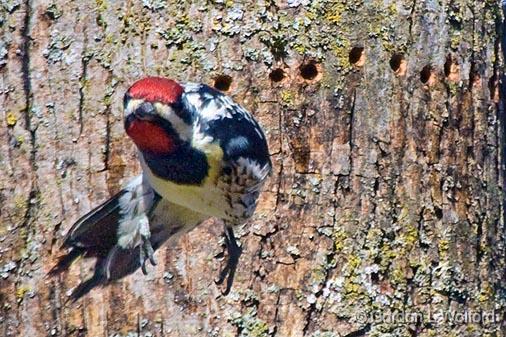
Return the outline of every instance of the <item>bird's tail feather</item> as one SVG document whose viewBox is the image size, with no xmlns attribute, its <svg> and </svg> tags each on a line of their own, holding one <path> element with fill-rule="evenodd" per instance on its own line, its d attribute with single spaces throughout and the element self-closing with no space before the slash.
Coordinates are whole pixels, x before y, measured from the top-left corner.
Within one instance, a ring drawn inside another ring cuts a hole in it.
<svg viewBox="0 0 506 337">
<path fill-rule="evenodd" d="M 141 266 L 140 257 L 140 247 L 122 248 L 118 243 L 118 227 L 121 214 L 120 198 L 129 191 L 123 190 L 116 195 L 81 218 L 71 228 L 64 240 L 63 247 L 71 248 L 66 254 L 61 256 L 53 268 L 49 271 L 48 276 L 54 276 L 68 269 L 73 262 L 80 257 L 96 257 L 96 261 L 93 276 L 80 284 L 74 289 L 69 298 L 73 303 L 97 286 L 102 286 L 126 276 L 134 272 Z M 162 224 L 150 225 L 151 235 L 149 239 L 154 250 L 158 248 L 174 233 Z"/>
<path fill-rule="evenodd" d="M 77 286 L 70 295 L 69 301 L 75 302 L 94 288 L 98 286 L 104 286 L 113 281 L 118 280 L 134 272 L 141 267 L 140 258 L 140 246 L 129 249 L 122 248 L 118 245 L 114 245 L 105 257 L 97 257 L 94 275 Z M 150 239 L 153 249 L 156 251 L 174 232 L 168 230 L 164 225 L 159 225 L 151 228 L 152 233 Z"/>
<path fill-rule="evenodd" d="M 80 257 L 95 257 L 96 259 L 94 275 L 77 286 L 68 299 L 75 302 L 96 286 L 103 285 L 132 273 L 140 266 L 139 257 L 139 248 L 123 249 L 118 246 L 118 228 L 122 214 L 121 199 L 126 193 L 131 193 L 132 198 L 136 198 L 137 191 L 143 192 L 142 176 L 135 179 L 124 189 L 114 196 L 79 219 L 68 232 L 63 241 L 63 248 L 68 248 L 67 253 L 60 257 L 53 268 L 48 272 L 48 276 L 54 276 L 69 269 L 73 262 Z"/>
<path fill-rule="evenodd" d="M 90 256 L 103 257 L 107 256 L 108 252 L 116 243 L 116 236 L 120 214 L 119 199 L 126 191 L 122 191 L 104 203 L 83 216 L 74 224 L 65 236 L 62 248 L 71 248 L 67 253 L 59 258 L 55 266 L 49 271 L 48 275 L 53 276 L 67 270 L 76 259 L 82 256 Z"/>
<path fill-rule="evenodd" d="M 140 267 L 139 256 L 139 246 L 132 249 L 123 249 L 116 245 L 111 248 L 109 254 L 105 257 L 98 257 L 95 264 L 93 276 L 80 283 L 70 294 L 67 301 L 74 302 L 81 298 L 97 286 L 103 286 L 113 281 L 121 278 L 132 273 Z M 57 264 L 47 275 L 55 275 L 67 269 L 75 257 L 71 254 L 76 250 L 73 250 L 61 259 Z"/>
</svg>

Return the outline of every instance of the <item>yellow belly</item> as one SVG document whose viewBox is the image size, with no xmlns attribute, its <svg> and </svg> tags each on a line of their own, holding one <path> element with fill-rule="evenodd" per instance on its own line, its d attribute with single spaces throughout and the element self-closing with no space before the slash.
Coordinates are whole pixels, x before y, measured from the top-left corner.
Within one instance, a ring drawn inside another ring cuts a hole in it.
<svg viewBox="0 0 506 337">
<path fill-rule="evenodd" d="M 141 164 L 146 175 L 151 185 L 157 193 L 165 199 L 177 204 L 188 208 L 199 213 L 224 219 L 227 218 L 225 211 L 230 207 L 224 195 L 222 190 L 217 187 L 217 181 L 219 177 L 223 155 L 221 148 L 216 144 L 211 143 L 203 146 L 196 144 L 193 145 L 202 150 L 206 155 L 210 169 L 206 178 L 201 185 L 183 185 L 177 184 L 154 175 L 144 161 L 140 153 Z"/>
<path fill-rule="evenodd" d="M 225 210 L 229 207 L 227 202 L 224 197 L 222 192 L 213 184 L 206 184 L 202 186 L 183 185 L 179 185 L 155 176 L 146 166 L 144 170 L 147 175 L 150 182 L 155 191 L 164 198 L 176 204 L 183 206 L 200 213 L 211 216 L 222 218 L 226 218 Z"/>
</svg>

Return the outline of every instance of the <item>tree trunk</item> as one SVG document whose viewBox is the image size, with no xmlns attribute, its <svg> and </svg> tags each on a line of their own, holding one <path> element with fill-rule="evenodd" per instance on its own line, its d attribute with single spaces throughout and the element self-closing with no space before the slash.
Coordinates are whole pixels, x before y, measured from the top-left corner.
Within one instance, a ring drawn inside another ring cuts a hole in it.
<svg viewBox="0 0 506 337">
<path fill-rule="evenodd" d="M 94 1 L 5 0 L 0 2 L 0 328 L 4 336 L 313 336 L 505 336 L 506 236 L 504 217 L 504 113 L 499 95 L 503 64 L 500 41 L 503 20 L 498 0 L 423 1 L 401 0 L 370 1 L 318 0 L 259 1 L 246 4 L 230 1 Z M 140 271 L 106 288 L 95 290 L 75 305 L 65 304 L 67 292 L 90 273 L 93 261 L 77 261 L 67 274 L 52 280 L 44 277 L 58 255 L 62 236 L 79 217 L 108 198 L 140 170 L 132 143 L 124 134 L 121 109 L 123 93 L 132 82 L 147 74 L 207 83 L 220 88 L 255 114 L 268 134 L 274 170 L 254 218 L 238 232 L 244 248 L 231 294 L 224 297 L 213 281 L 224 262 L 214 257 L 223 250 L 220 221 L 209 221 L 181 239 L 175 247 L 165 246 L 155 254 L 159 263 L 146 277 Z"/>
</svg>

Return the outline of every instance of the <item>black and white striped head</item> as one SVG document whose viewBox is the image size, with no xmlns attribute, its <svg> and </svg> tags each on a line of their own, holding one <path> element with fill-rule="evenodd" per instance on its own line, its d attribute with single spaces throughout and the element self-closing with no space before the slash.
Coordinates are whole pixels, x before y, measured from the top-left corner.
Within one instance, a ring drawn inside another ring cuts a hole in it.
<svg viewBox="0 0 506 337">
<path fill-rule="evenodd" d="M 129 88 L 124 97 L 124 121 L 126 132 L 141 151 L 157 154 L 173 153 L 184 142 L 191 138 L 193 119 L 191 112 L 185 108 L 182 99 L 184 89 L 182 85 L 173 80 L 160 77 L 147 77 L 136 82 Z"/>
</svg>

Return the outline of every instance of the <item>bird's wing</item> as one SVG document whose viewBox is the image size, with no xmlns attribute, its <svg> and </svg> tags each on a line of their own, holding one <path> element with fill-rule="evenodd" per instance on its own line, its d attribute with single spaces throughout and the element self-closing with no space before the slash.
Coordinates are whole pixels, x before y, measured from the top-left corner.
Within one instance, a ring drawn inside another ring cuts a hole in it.
<svg viewBox="0 0 506 337">
<path fill-rule="evenodd" d="M 95 273 L 93 277 L 80 284 L 71 294 L 70 299 L 75 301 L 88 292 L 94 287 L 125 276 L 133 272 L 140 267 L 138 246 L 122 247 L 119 242 L 123 235 L 129 236 L 128 229 L 138 230 L 138 217 L 148 217 L 159 199 L 142 175 L 139 175 L 117 194 L 79 219 L 71 228 L 65 237 L 63 246 L 70 249 L 66 254 L 60 257 L 54 267 L 49 271 L 48 275 L 55 275 L 69 268 L 73 261 L 82 256 L 89 257 L 96 257 Z"/>
<path fill-rule="evenodd" d="M 195 133 L 194 138 L 204 138 L 209 137 L 208 142 L 218 141 L 224 152 L 223 161 L 232 163 L 239 158 L 246 158 L 255 162 L 262 167 L 270 168 L 271 164 L 268 148 L 267 141 L 262 129 L 250 113 L 240 105 L 234 102 L 231 98 L 212 88 L 203 84 L 187 83 L 185 86 L 185 93 L 183 101 L 187 109 L 191 110 L 195 120 Z"/>
</svg>

